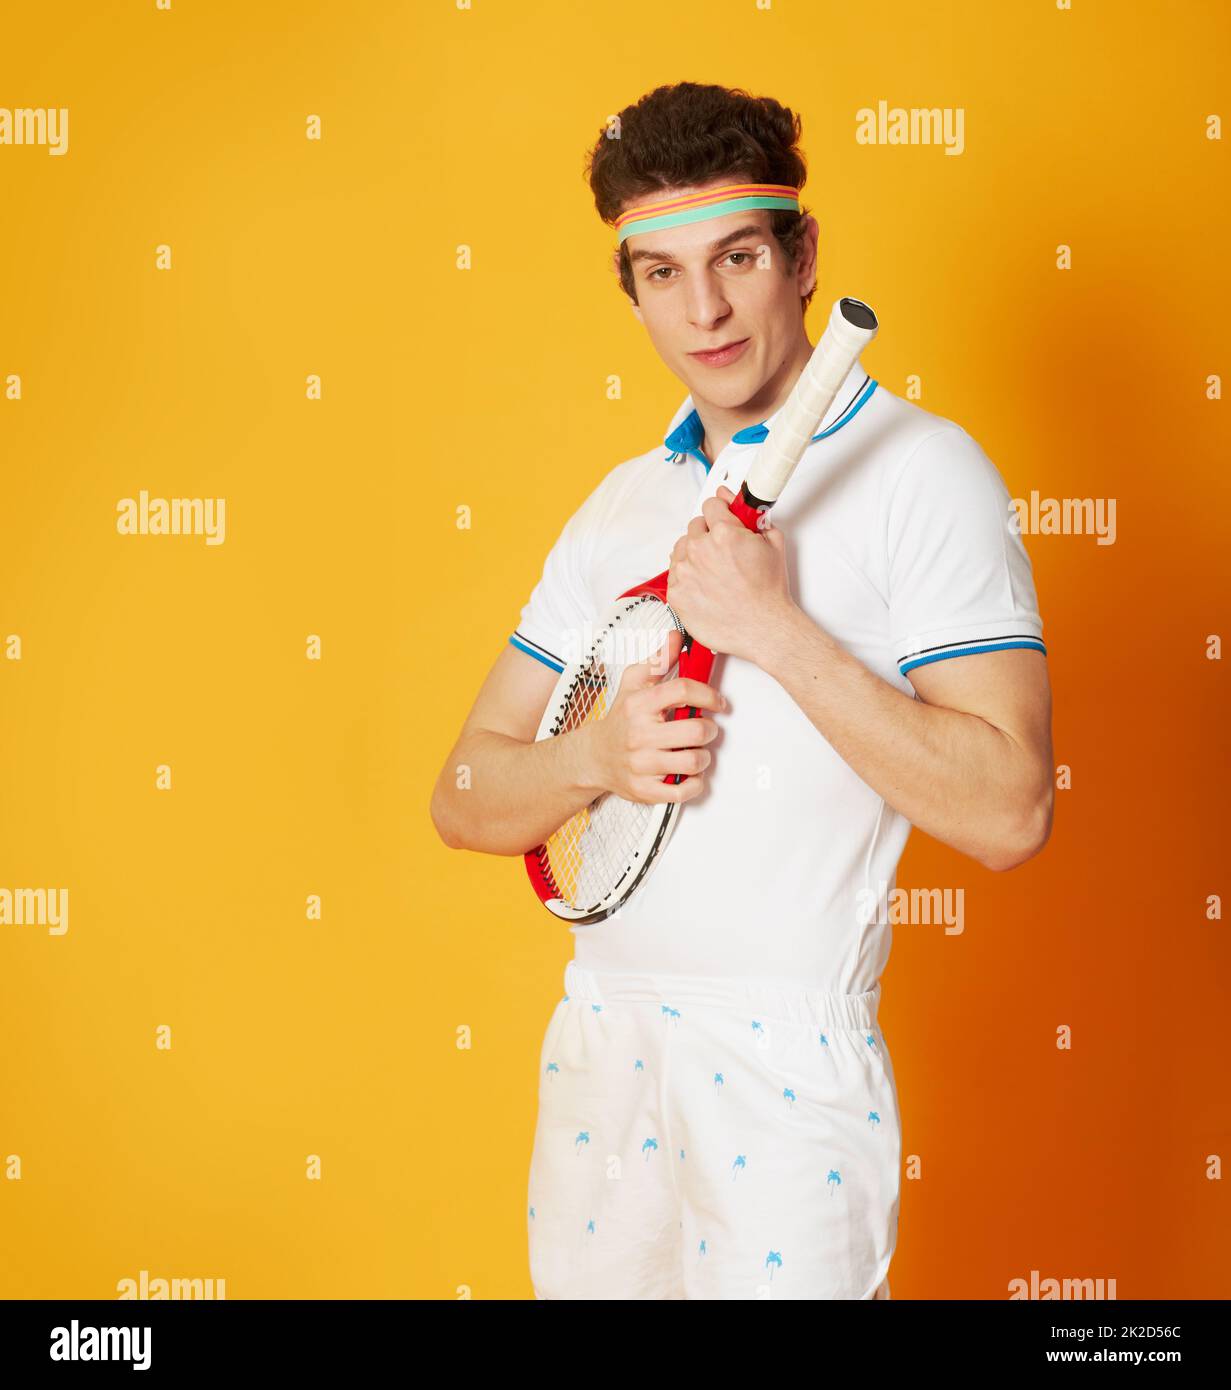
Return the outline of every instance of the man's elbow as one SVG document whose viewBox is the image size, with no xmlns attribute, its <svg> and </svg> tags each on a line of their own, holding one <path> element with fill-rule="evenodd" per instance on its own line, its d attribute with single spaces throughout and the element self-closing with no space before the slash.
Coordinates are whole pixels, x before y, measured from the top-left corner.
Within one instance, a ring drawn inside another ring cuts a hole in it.
<svg viewBox="0 0 1231 1390">
<path fill-rule="evenodd" d="M 430 813 L 433 824 L 441 841 L 450 849 L 465 849 L 466 845 L 450 821 L 448 815 L 448 808 L 437 787 L 433 794 L 430 805 Z"/>
<path fill-rule="evenodd" d="M 1014 822 L 997 848 L 982 858 L 985 867 L 997 872 L 1003 872 L 1017 867 L 1037 855 L 1046 845 L 1051 833 L 1054 804 L 1054 789 L 1049 781 L 1046 788 Z"/>
<path fill-rule="evenodd" d="M 438 835 L 442 843 L 447 847 L 454 850 L 460 850 L 466 848 L 465 843 L 444 825 L 433 817 Z"/>
</svg>

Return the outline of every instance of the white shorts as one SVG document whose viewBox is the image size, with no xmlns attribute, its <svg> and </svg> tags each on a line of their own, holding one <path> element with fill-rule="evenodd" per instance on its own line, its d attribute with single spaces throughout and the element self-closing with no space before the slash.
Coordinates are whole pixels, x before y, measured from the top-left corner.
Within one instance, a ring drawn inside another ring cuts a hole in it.
<svg viewBox="0 0 1231 1390">
<path fill-rule="evenodd" d="M 528 1226 L 531 1278 L 540 1299 L 888 1299 L 888 1271 L 897 1235 L 901 1145 L 896 1088 L 888 1050 L 876 1020 L 881 986 L 860 995 L 829 994 L 763 980 L 590 971 L 568 962 L 564 996 L 549 1021 L 541 1053 L 538 1120 L 530 1169 Z"/>
</svg>

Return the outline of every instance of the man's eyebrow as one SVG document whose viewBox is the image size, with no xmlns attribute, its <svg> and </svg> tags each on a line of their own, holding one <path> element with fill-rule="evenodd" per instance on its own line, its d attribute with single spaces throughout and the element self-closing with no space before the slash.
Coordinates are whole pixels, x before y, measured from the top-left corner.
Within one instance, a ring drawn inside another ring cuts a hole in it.
<svg viewBox="0 0 1231 1390">
<path fill-rule="evenodd" d="M 723 249 L 735 242 L 750 236 L 766 236 L 764 229 L 757 225 L 749 225 L 740 228 L 713 242 L 706 249 L 709 254 Z M 675 257 L 669 252 L 640 249 L 630 253 L 630 263 L 647 260 L 671 260 Z"/>
</svg>

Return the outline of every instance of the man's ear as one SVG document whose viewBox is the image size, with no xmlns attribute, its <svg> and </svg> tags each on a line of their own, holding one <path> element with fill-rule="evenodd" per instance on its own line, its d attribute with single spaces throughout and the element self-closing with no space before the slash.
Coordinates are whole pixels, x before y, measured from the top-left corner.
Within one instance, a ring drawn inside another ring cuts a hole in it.
<svg viewBox="0 0 1231 1390">
<path fill-rule="evenodd" d="M 805 296 L 816 286 L 819 269 L 819 225 L 814 217 L 810 215 L 805 222 L 806 230 L 799 247 L 799 257 L 796 269 L 801 297 Z"/>
<path fill-rule="evenodd" d="M 631 296 L 627 296 L 629 300 L 629 304 L 638 322 L 643 324 L 643 318 L 639 307 L 636 302 Z M 613 254 L 613 269 L 618 282 L 620 278 L 620 254 L 617 249 Z"/>
</svg>

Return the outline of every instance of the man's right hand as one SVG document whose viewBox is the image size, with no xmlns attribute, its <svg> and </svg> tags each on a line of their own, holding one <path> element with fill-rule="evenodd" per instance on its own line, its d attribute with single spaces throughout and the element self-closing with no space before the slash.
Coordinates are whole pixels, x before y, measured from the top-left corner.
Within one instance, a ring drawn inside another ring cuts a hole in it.
<svg viewBox="0 0 1231 1390">
<path fill-rule="evenodd" d="M 705 746 L 717 736 L 715 721 L 702 715 L 674 720 L 669 717 L 674 708 L 688 706 L 717 711 L 727 709 L 726 701 L 711 685 L 682 677 L 661 678 L 677 662 L 682 643 L 682 635 L 673 629 L 662 649 L 651 658 L 626 668 L 614 704 L 605 716 L 584 727 L 596 782 L 604 789 L 631 801 L 647 804 L 692 801 L 704 790 L 703 776 L 713 757 Z M 683 782 L 674 784 L 663 781 L 670 774 L 687 774 Z"/>
</svg>

